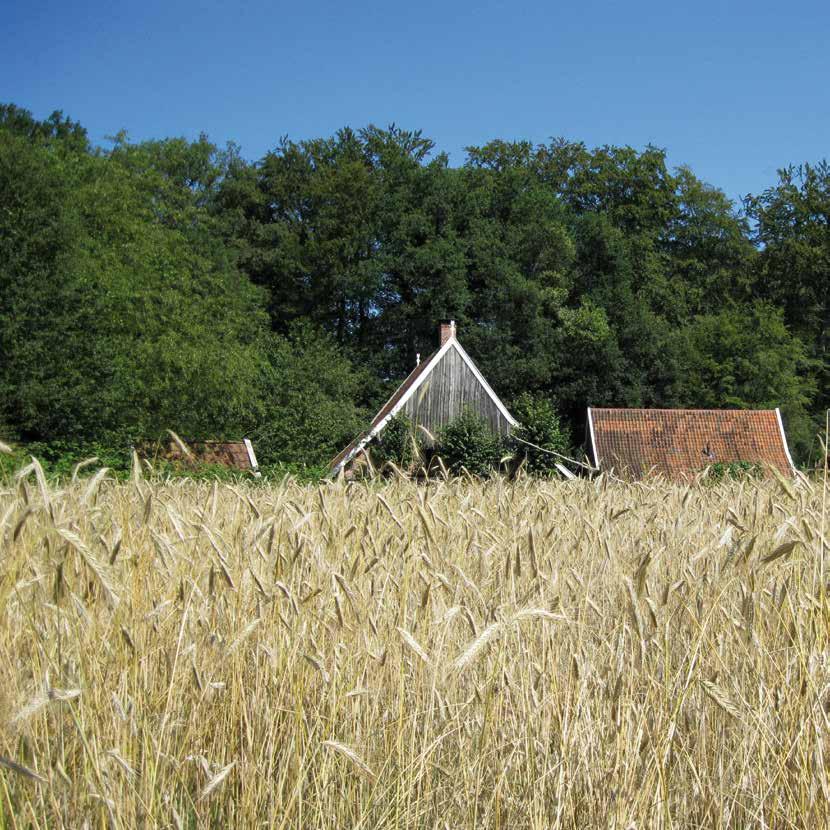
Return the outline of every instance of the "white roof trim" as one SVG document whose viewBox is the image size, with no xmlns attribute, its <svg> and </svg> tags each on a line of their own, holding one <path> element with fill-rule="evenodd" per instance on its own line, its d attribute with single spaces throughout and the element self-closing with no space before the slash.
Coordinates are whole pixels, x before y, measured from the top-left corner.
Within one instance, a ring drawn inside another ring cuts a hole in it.
<svg viewBox="0 0 830 830">
<path fill-rule="evenodd" d="M 569 480 L 575 480 L 577 476 L 562 464 L 558 462 L 554 462 L 554 466 L 560 473 L 563 477 Z"/>
<path fill-rule="evenodd" d="M 247 437 L 243 439 L 248 456 L 250 462 L 253 469 L 256 470 L 258 466 L 257 460 L 254 451 L 252 443 Z"/>
<path fill-rule="evenodd" d="M 781 417 L 780 408 L 775 408 L 775 412 L 785 453 L 791 469 L 794 473 L 796 469 L 788 447 L 788 444 Z M 592 415 L 592 408 L 588 407 L 587 413 L 588 417 L 588 424 L 591 442 L 592 453 L 594 457 L 594 463 L 595 467 L 600 468 L 600 461 L 597 455 L 597 448 Z M 707 410 L 688 410 L 691 411 L 709 411 Z"/>
<path fill-rule="evenodd" d="M 594 465 L 598 470 L 600 467 L 600 462 L 598 456 L 593 422 L 592 413 L 592 408 L 588 406 L 587 413 L 589 430 L 591 441 L 592 454 L 594 458 Z"/>
<path fill-rule="evenodd" d="M 452 337 L 439 350 L 435 355 L 428 366 L 405 392 L 383 420 L 378 424 L 373 433 L 377 434 L 389 419 L 395 415 L 412 396 L 417 389 L 421 386 L 437 364 L 443 357 L 455 341 Z"/>
<path fill-rule="evenodd" d="M 453 337 L 448 341 L 448 345 L 454 345 L 456 350 L 465 362 L 468 367 L 496 405 L 500 412 L 512 427 L 518 426 L 518 422 L 509 412 L 493 390 L 489 385 L 470 357 L 457 340 Z"/>
<path fill-rule="evenodd" d="M 381 432 L 389 420 L 396 415 L 424 382 L 449 349 L 454 347 L 493 401 L 501 413 L 511 426 L 517 426 L 518 422 L 512 416 L 484 378 L 469 356 L 453 335 L 447 341 L 435 354 L 427 367 L 406 391 L 381 421 L 376 425 L 358 442 L 350 453 L 332 469 L 330 475 L 334 476 L 352 459 L 375 437 Z M 388 404 L 391 397 L 385 402 L 384 407 Z"/>
<path fill-rule="evenodd" d="M 775 411 L 781 435 L 782 441 L 786 456 L 790 465 L 791 469 L 794 473 L 796 469 L 788 447 L 788 443 L 784 429 L 781 415 L 780 408 L 776 407 Z"/>
</svg>

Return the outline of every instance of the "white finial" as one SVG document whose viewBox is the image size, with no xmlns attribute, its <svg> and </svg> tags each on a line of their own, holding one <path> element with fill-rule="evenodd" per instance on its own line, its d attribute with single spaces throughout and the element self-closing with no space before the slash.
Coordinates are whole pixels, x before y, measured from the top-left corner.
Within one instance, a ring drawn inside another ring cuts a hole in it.
<svg viewBox="0 0 830 830">
<path fill-rule="evenodd" d="M 421 359 L 421 355 L 422 354 L 418 353 L 416 355 L 416 367 L 420 365 Z"/>
<path fill-rule="evenodd" d="M 455 335 L 456 325 L 454 320 L 451 320 L 450 323 L 451 333 L 454 338 Z"/>
</svg>

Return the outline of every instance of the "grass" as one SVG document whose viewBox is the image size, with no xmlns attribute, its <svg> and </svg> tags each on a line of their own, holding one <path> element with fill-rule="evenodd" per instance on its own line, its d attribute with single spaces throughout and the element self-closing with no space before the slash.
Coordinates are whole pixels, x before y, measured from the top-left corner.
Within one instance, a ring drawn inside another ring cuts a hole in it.
<svg viewBox="0 0 830 830">
<path fill-rule="evenodd" d="M 824 555 L 822 482 L 754 480 L 692 485 L 458 479 L 439 483 L 276 485 L 190 481 L 110 480 L 106 474 L 50 483 L 36 465 L 0 488 L 0 827 L 198 827 L 347 828 L 822 827 L 830 823 L 830 608 L 819 567 Z"/>
<path fill-rule="evenodd" d="M 28 464 L 32 456 L 37 457 L 45 473 L 51 479 L 68 480 L 78 476 L 78 466 L 96 463 L 100 466 L 106 466 L 112 478 L 125 480 L 130 477 L 132 465 L 131 448 L 115 448 L 99 445 L 84 446 L 76 445 L 63 446 L 34 443 L 13 448 L 0 442 L 0 480 L 11 477 Z M 273 463 L 259 466 L 260 476 L 255 479 L 249 471 L 243 471 L 220 464 L 201 463 L 194 465 L 157 458 L 152 458 L 152 468 L 156 478 L 186 478 L 233 483 L 244 481 L 264 483 L 270 486 L 278 483 L 288 475 L 303 483 L 317 483 L 326 476 L 328 470 L 325 465 L 311 466 L 300 464 Z"/>
</svg>

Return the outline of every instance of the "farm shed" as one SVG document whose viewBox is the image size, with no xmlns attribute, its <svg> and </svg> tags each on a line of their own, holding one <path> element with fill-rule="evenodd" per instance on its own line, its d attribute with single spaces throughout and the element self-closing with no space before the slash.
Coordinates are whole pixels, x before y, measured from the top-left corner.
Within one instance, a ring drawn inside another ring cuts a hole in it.
<svg viewBox="0 0 830 830">
<path fill-rule="evenodd" d="M 588 408 L 589 439 L 595 466 L 626 477 L 639 478 L 649 475 L 661 475 L 673 480 L 689 479 L 709 465 L 742 462 L 775 468 L 784 475 L 791 475 L 794 470 L 779 410 L 685 410 Z"/>
<path fill-rule="evenodd" d="M 257 473 L 258 465 L 253 446 L 249 439 L 234 441 L 206 440 L 184 440 L 183 443 L 189 454 L 185 453 L 177 442 L 171 438 L 162 444 L 148 445 L 141 448 L 139 452 L 145 458 L 155 457 L 195 466 L 206 464 L 216 464 L 239 470 Z"/>
<path fill-rule="evenodd" d="M 355 439 L 331 461 L 329 475 L 335 475 L 348 465 L 370 442 L 380 434 L 391 418 L 400 413 L 404 413 L 415 426 L 423 426 L 431 433 L 450 422 L 468 408 L 484 419 L 495 433 L 501 435 L 508 434 L 517 423 L 485 379 L 456 337 L 455 321 L 439 325 L 439 349 L 417 365 L 375 416 L 367 432 Z"/>
</svg>

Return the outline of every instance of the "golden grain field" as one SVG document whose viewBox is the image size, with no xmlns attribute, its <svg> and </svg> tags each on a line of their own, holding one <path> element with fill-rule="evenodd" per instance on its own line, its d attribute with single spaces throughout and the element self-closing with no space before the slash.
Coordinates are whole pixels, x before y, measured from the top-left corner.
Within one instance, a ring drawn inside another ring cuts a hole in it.
<svg viewBox="0 0 830 830">
<path fill-rule="evenodd" d="M 36 467 L 0 489 L 0 827 L 553 828 L 826 827 L 830 821 L 830 610 L 821 577 L 824 484 L 820 481 L 671 485 L 581 481 L 329 483 L 320 487 L 210 484 L 190 481 L 111 481 L 104 473 L 66 484 L 47 483 Z"/>
</svg>

